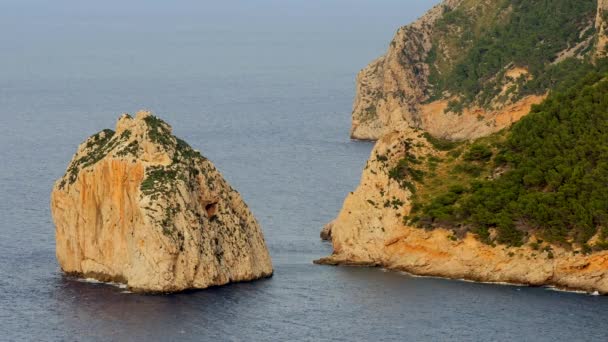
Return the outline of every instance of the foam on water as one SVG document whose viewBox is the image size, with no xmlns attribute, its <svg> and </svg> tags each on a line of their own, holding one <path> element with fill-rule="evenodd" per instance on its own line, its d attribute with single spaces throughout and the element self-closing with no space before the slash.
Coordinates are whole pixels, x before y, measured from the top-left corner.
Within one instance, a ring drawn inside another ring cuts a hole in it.
<svg viewBox="0 0 608 342">
<path fill-rule="evenodd" d="M 115 282 L 105 282 L 98 280 L 94 278 L 72 278 L 75 280 L 79 282 L 87 283 L 92 284 L 100 284 L 107 285 L 115 287 L 122 289 L 126 289 L 128 286 L 128 284 L 121 283 Z"/>
<path fill-rule="evenodd" d="M 555 286 L 544 286 L 545 289 L 549 291 L 560 292 L 578 294 L 582 294 L 592 296 L 600 296 L 600 293 L 597 291 L 590 292 L 588 291 L 579 290 L 575 290 L 557 287 Z"/>
</svg>

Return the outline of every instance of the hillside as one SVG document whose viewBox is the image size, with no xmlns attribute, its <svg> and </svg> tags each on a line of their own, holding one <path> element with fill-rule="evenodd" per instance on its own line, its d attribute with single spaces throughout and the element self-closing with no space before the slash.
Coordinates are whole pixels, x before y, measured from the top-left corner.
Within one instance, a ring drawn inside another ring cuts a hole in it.
<svg viewBox="0 0 608 342">
<path fill-rule="evenodd" d="M 548 242 L 579 248 L 583 251 L 602 250 L 608 247 L 608 195 L 605 190 L 608 178 L 608 81 L 606 74 L 592 73 L 565 92 L 556 92 L 510 129 L 453 149 L 445 155 L 445 160 L 436 160 L 437 168 L 452 174 L 464 174 L 464 177 L 447 177 L 441 182 L 418 182 L 418 186 L 430 196 L 423 197 L 413 196 L 413 211 L 405 222 L 427 228 L 450 227 L 460 235 L 467 231 L 474 231 L 483 241 L 521 246 L 529 235 L 535 235 Z"/>
<path fill-rule="evenodd" d="M 605 190 L 608 178 L 608 63 L 604 57 L 605 41 L 604 2 L 528 1 L 445 1 L 417 22 L 399 31 L 427 28 L 429 33 L 425 61 L 432 60 L 419 79 L 427 83 L 419 89 L 417 102 L 386 102 L 380 97 L 390 93 L 379 93 L 375 122 L 386 126 L 375 131 L 380 136 L 365 167 L 359 187 L 347 197 L 337 218 L 325 227 L 323 235 L 332 241 L 334 253 L 316 263 L 380 266 L 419 274 L 483 281 L 546 285 L 608 293 L 608 195 Z M 390 103 L 394 106 L 389 116 L 381 110 Z M 450 46 L 464 53 L 450 55 Z M 519 70 L 517 78 L 509 77 L 515 69 Z M 407 114 L 396 121 L 398 111 Z M 379 63 L 391 60 L 387 54 Z M 435 47 L 430 42 L 443 41 Z M 508 96 L 500 93 L 509 88 Z"/>
<path fill-rule="evenodd" d="M 563 288 L 608 294 L 608 235 L 605 229 L 608 215 L 608 195 L 605 190 L 608 179 L 608 125 L 608 72 L 591 74 L 564 92 L 555 92 L 512 128 L 476 140 L 456 143 L 435 138 L 424 131 L 412 128 L 386 134 L 376 143 L 357 189 L 348 195 L 338 216 L 327 228 L 333 247 L 333 255 L 316 261 L 321 264 L 378 266 L 418 274 L 490 282 L 506 282 L 535 285 L 552 285 Z"/>
<path fill-rule="evenodd" d="M 351 134 L 352 138 L 377 140 L 384 133 L 406 126 L 421 128 L 438 137 L 453 139 L 467 139 L 481 137 L 509 126 L 527 113 L 532 105 L 540 103 L 548 92 L 574 77 L 580 77 L 593 69 L 593 61 L 605 53 L 606 29 L 604 10 L 608 5 L 605 0 L 556 1 L 536 0 L 523 1 L 515 0 L 482 1 L 478 0 L 448 0 L 436 6 L 417 21 L 398 30 L 384 55 L 362 70 L 357 77 L 357 93 L 353 109 Z"/>
</svg>

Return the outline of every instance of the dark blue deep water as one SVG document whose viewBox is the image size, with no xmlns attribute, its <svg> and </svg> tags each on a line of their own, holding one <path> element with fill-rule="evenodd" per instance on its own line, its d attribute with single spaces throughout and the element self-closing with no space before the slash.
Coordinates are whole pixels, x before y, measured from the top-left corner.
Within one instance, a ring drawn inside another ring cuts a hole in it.
<svg viewBox="0 0 608 342">
<path fill-rule="evenodd" d="M 336 215 L 346 194 L 354 189 L 372 145 L 347 139 L 356 71 L 383 52 L 396 28 L 418 16 L 434 2 L 429 0 L 360 0 L 158 1 L 53 1 L 1 0 L 0 5 L 0 341 L 203 341 L 207 340 L 482 341 L 608 341 L 608 298 L 550 291 L 546 289 L 479 284 L 407 276 L 375 269 L 335 268 L 312 265 L 312 260 L 330 253 L 330 246 L 318 240 L 320 227 Z M 117 287 L 68 279 L 61 274 L 54 257 L 54 229 L 49 212 L 49 195 L 54 180 L 61 176 L 78 144 L 92 133 L 113 126 L 118 115 L 149 108 L 173 125 L 174 131 L 212 160 L 243 196 L 261 222 L 274 262 L 275 274 L 271 279 L 167 296 L 146 296 L 125 293 Z"/>
</svg>

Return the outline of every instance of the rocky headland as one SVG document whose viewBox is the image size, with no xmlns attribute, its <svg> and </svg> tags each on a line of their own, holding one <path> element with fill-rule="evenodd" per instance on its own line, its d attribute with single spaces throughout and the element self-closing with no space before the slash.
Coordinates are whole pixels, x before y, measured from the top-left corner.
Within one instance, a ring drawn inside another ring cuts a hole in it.
<svg viewBox="0 0 608 342">
<path fill-rule="evenodd" d="M 608 294 L 608 251 L 586 254 L 579 249 L 567 248 L 545 243 L 540 237 L 530 236 L 525 244 L 518 246 L 494 243 L 490 244 L 482 242 L 477 235 L 471 232 L 462 233 L 450 228 L 425 229 L 404 223 L 404 218 L 412 212 L 413 194 L 410 189 L 401 186 L 389 173 L 398 161 L 407 154 L 431 156 L 444 159 L 447 153 L 435 149 L 422 135 L 422 131 L 412 129 L 385 135 L 378 141 L 364 170 L 359 187 L 347 196 L 337 218 L 323 228 L 322 238 L 332 241 L 333 255 L 314 261 L 318 264 L 379 267 L 421 275 L 489 282 L 522 284 L 536 286 L 552 285 L 560 288 Z"/>
<path fill-rule="evenodd" d="M 608 0 L 585 0 L 580 2 L 556 1 L 550 4 L 533 1 L 515 4 L 509 1 L 445 0 L 415 22 L 398 29 L 385 54 L 372 62 L 358 74 L 352 117 L 351 138 L 377 141 L 363 172 L 359 186 L 347 196 L 337 218 L 324 227 L 320 237 L 333 243 L 333 254 L 314 263 L 330 265 L 377 266 L 423 275 L 488 282 L 504 282 L 608 293 L 608 254 L 601 209 L 587 223 L 583 234 L 575 224 L 548 228 L 524 215 L 513 221 L 502 219 L 482 221 L 472 212 L 461 209 L 468 199 L 479 195 L 478 186 L 500 179 L 519 167 L 509 156 L 516 156 L 524 138 L 510 140 L 511 128 L 546 100 L 565 101 L 563 97 L 550 98 L 552 93 L 569 88 L 572 101 L 579 96 L 575 82 L 591 72 L 605 73 Z M 534 180 L 523 172 L 522 190 L 541 198 L 560 193 L 559 183 L 549 183 L 549 173 L 559 173 L 548 168 L 535 171 L 538 178 Z M 527 122 L 519 131 L 526 129 L 542 134 L 543 129 L 524 128 L 540 123 Z M 524 42 L 520 37 L 538 35 L 539 42 Z M 593 113 L 586 113 L 585 125 L 594 120 Z M 556 153 L 574 153 L 575 145 Z M 549 110 L 536 116 L 557 116 Z M 585 207 L 570 216 L 584 215 Z M 596 157 L 591 165 L 597 164 L 603 157 Z M 587 82 L 591 92 L 596 84 Z M 582 187 L 568 190 L 580 193 Z M 508 217 L 516 217 L 514 208 Z"/>
<path fill-rule="evenodd" d="M 486 51 L 493 49 L 509 50 L 508 46 L 497 45 L 480 46 L 479 42 L 486 40 L 485 33 L 492 32 L 498 27 L 509 25 L 508 18 L 521 14 L 509 1 L 453 0 L 444 0 L 414 22 L 398 29 L 384 54 L 360 71 L 356 79 L 356 91 L 352 114 L 351 139 L 376 140 L 386 133 L 409 126 L 420 128 L 438 137 L 461 140 L 482 137 L 508 127 L 530 111 L 532 106 L 541 102 L 554 84 L 542 81 L 537 76 L 541 73 L 551 73 L 551 68 L 568 59 L 582 59 L 586 57 L 605 57 L 608 39 L 607 20 L 608 0 L 584 0 L 585 8 L 565 15 L 574 19 L 568 23 L 575 32 L 574 38 L 569 41 L 560 37 L 564 44 L 542 47 L 543 42 L 538 43 L 539 49 L 555 49 L 555 58 L 540 61 L 545 67 L 531 70 L 530 66 L 537 62 L 525 63 L 511 54 L 506 55 L 501 63 L 488 62 L 493 66 L 475 69 L 461 63 L 469 57 L 472 63 L 483 64 L 480 56 L 474 54 L 477 50 Z M 466 84 L 477 83 L 472 94 L 462 94 L 463 89 L 450 86 L 459 82 Z M 546 10 L 531 2 L 523 11 L 536 10 L 541 12 Z M 472 95 L 476 98 L 462 98 Z"/>
</svg>

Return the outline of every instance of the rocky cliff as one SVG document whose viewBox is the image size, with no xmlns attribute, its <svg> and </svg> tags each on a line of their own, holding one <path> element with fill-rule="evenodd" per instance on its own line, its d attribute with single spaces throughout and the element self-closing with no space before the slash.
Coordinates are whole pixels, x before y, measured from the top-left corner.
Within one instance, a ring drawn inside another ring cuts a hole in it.
<svg viewBox="0 0 608 342">
<path fill-rule="evenodd" d="M 381 56 L 358 73 L 356 83 L 356 93 L 353 108 L 351 134 L 351 138 L 366 140 L 375 140 L 388 130 L 397 129 L 402 126 L 413 126 L 420 123 L 417 114 L 419 105 L 427 98 L 425 90 L 429 85 L 428 79 L 430 72 L 429 65 L 425 62 L 432 47 L 432 28 L 445 11 L 452 9 L 460 4 L 463 0 L 450 0 L 434 7 L 422 17 L 413 23 L 398 29 L 385 55 Z"/>
<path fill-rule="evenodd" d="M 167 292 L 196 289 L 271 276 L 273 271 L 270 257 L 259 225 L 239 194 L 224 179 L 212 163 L 182 140 L 172 135 L 170 126 L 148 112 L 138 112 L 135 118 L 125 114 L 118 120 L 115 131 L 107 129 L 95 134 L 80 145 L 64 176 L 56 182 L 51 195 L 51 209 L 56 228 L 56 255 L 62 270 L 68 274 L 124 283 L 132 290 L 150 292 Z"/>
<path fill-rule="evenodd" d="M 326 227 L 325 234 L 329 234 L 334 250 L 332 255 L 314 262 L 327 265 L 378 266 L 389 269 L 409 272 L 413 274 L 488 282 L 504 282 L 537 286 L 552 285 L 561 288 L 608 294 L 608 250 L 587 255 L 579 250 L 550 245 L 535 237 L 530 237 L 526 244 L 518 247 L 483 243 L 475 234 L 467 233 L 463 236 L 450 229 L 421 229 L 403 222 L 412 209 L 412 188 L 402 184 L 389 175 L 398 163 L 409 155 L 423 155 L 429 158 L 445 158 L 447 153 L 436 150 L 424 137 L 421 131 L 410 129 L 405 131 L 390 133 L 378 140 L 363 173 L 360 184 L 355 191 L 348 195 L 337 218 Z"/>
<path fill-rule="evenodd" d="M 602 96 L 595 81 L 605 79 L 608 0 L 508 1 L 448 0 L 435 7 L 417 21 L 398 30 L 385 55 L 374 61 L 358 74 L 352 121 L 351 138 L 377 141 L 356 190 L 347 196 L 338 217 L 323 228 L 321 237 L 332 242 L 334 253 L 315 262 L 321 264 L 378 266 L 424 275 L 492 282 L 506 282 L 536 285 L 552 285 L 565 288 L 608 293 L 608 229 L 604 233 L 605 196 L 592 189 L 596 186 L 582 185 L 582 174 L 570 172 L 581 165 L 597 179 L 605 179 L 604 149 L 598 141 L 605 141 L 608 133 L 599 122 L 607 110 L 601 102 L 589 100 Z M 586 191 L 594 195 L 593 214 L 589 214 L 591 203 L 579 202 L 560 215 L 569 219 L 585 217 L 586 224 L 564 224 L 549 216 L 531 223 L 533 215 L 521 214 L 530 208 L 546 213 L 567 202 L 570 196 L 581 196 Z M 513 126 L 536 108 L 545 108 L 547 112 L 519 127 L 517 138 L 509 140 Z M 491 207 L 503 216 L 488 214 L 486 199 L 505 199 L 508 209 Z M 575 84 L 591 72 L 600 75 L 582 93 Z M 520 167 L 525 158 L 516 154 L 524 151 L 539 160 L 539 165 Z M 506 173 L 512 183 L 502 182 L 502 188 L 482 187 L 504 178 Z M 471 204 L 465 207 L 466 197 L 479 200 L 477 212 Z M 554 96 L 565 89 L 575 89 L 566 95 Z M 566 155 L 571 165 L 561 165 Z M 527 206 L 520 203 L 525 193 Z M 575 98 L 581 104 L 572 107 Z M 584 148 L 578 142 L 588 140 Z"/>
<path fill-rule="evenodd" d="M 595 27 L 598 33 L 597 41 L 596 56 L 600 58 L 605 57 L 608 53 L 607 49 L 608 43 L 608 0 L 598 0 L 598 9 L 595 23 Z"/>
<path fill-rule="evenodd" d="M 504 0 L 489 1 L 475 0 L 445 0 L 416 21 L 398 29 L 385 54 L 371 63 L 358 74 L 352 116 L 351 139 L 376 140 L 386 133 L 407 126 L 421 128 L 436 136 L 459 140 L 481 137 L 507 127 L 527 113 L 532 105 L 540 103 L 559 77 L 558 64 L 569 59 L 583 60 L 592 50 L 603 56 L 607 40 L 605 32 L 605 0 L 584 0 L 574 3 L 562 0 L 551 3 L 552 8 L 542 9 L 539 1 L 521 2 L 516 5 Z M 541 32 L 522 46 L 513 47 L 515 40 L 532 35 L 539 26 L 545 26 L 553 36 Z M 517 48 L 513 53 L 485 53 L 491 49 L 506 51 Z M 545 19 L 537 19 L 531 9 L 538 10 L 539 16 L 553 14 Z M 552 80 L 542 79 L 549 74 Z"/>
</svg>

